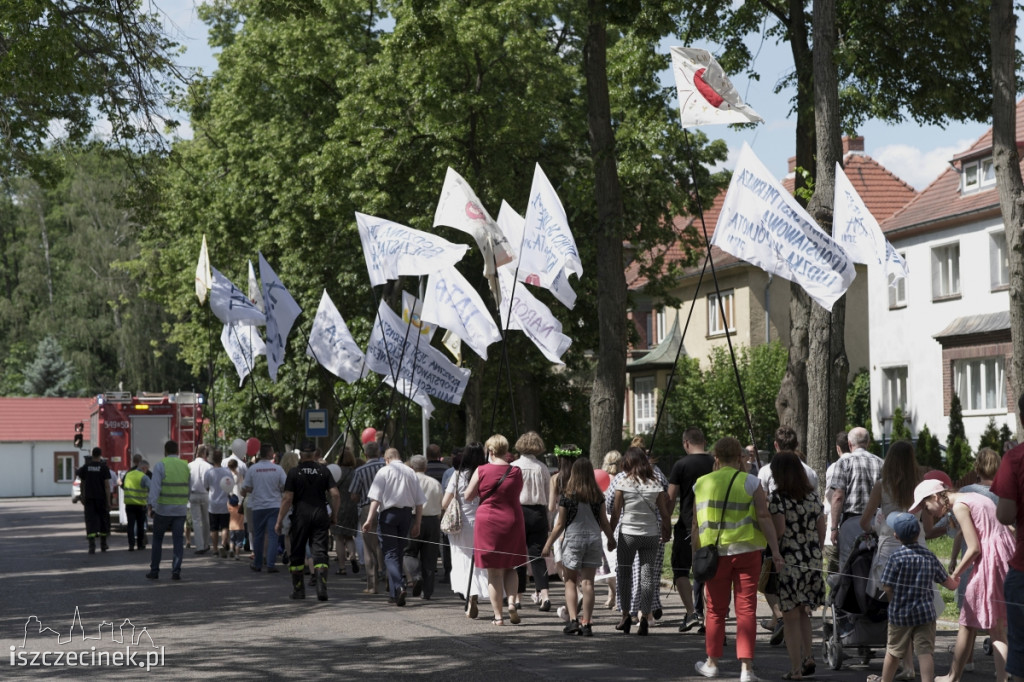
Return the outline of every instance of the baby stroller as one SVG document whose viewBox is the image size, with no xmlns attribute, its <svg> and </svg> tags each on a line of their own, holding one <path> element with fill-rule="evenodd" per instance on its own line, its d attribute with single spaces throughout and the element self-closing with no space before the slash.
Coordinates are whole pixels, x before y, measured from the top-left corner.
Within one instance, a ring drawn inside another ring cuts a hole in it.
<svg viewBox="0 0 1024 682">
<path fill-rule="evenodd" d="M 839 534 L 840 573 L 828 576 L 829 591 L 823 615 L 823 659 L 832 670 L 841 670 L 845 649 L 856 648 L 862 663 L 868 664 L 873 657 L 880 655 L 871 648 L 880 647 L 883 656 L 887 640 L 887 603 L 869 594 L 868 578 L 878 545 L 877 536 L 872 532 L 864 533 L 859 526 L 859 516 L 843 522 Z"/>
</svg>

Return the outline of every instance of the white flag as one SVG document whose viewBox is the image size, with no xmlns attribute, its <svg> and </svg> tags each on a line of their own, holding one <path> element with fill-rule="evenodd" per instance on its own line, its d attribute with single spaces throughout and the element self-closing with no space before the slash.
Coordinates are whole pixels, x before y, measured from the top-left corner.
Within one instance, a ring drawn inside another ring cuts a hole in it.
<svg viewBox="0 0 1024 682">
<path fill-rule="evenodd" d="M 895 286 L 898 280 L 906 277 L 908 273 L 906 262 L 885 238 L 879 225 L 869 211 L 839 163 L 837 163 L 834 202 L 833 235 L 856 263 L 882 266 L 890 286 Z"/>
<path fill-rule="evenodd" d="M 248 260 L 248 295 L 253 304 L 260 310 L 265 312 L 265 307 L 263 297 L 256 276 L 252 262 Z"/>
<path fill-rule="evenodd" d="M 209 258 L 206 238 L 204 234 L 197 266 L 195 278 L 195 290 L 201 304 L 206 300 L 207 295 L 212 287 L 212 280 L 211 267 Z"/>
<path fill-rule="evenodd" d="M 711 242 L 729 254 L 752 263 L 766 271 L 801 285 L 812 299 L 828 310 L 845 292 L 855 277 L 854 264 L 843 248 L 816 225 L 811 217 L 768 171 L 747 144 L 743 144 Z"/>
<path fill-rule="evenodd" d="M 246 377 L 253 369 L 256 356 L 265 355 L 265 344 L 256 326 L 246 323 L 224 324 L 221 336 L 222 345 L 232 361 L 240 378 L 239 387 L 243 384 Z"/>
<path fill-rule="evenodd" d="M 325 290 L 324 291 L 310 333 L 305 355 L 312 358 L 335 375 L 350 384 L 362 378 L 367 373 L 364 354 L 353 338 L 342 316 Z"/>
<path fill-rule="evenodd" d="M 442 344 L 452 355 L 455 359 L 457 365 L 461 366 L 462 362 L 461 339 L 450 330 L 447 330 L 442 339 Z"/>
<path fill-rule="evenodd" d="M 562 204 L 539 164 L 535 168 L 524 225 L 519 256 L 518 280 L 549 289 L 560 271 L 581 276 L 583 272 L 582 263 Z"/>
<path fill-rule="evenodd" d="M 260 325 L 266 324 L 266 319 L 264 313 L 253 305 L 249 298 L 229 280 L 215 268 L 211 268 L 212 278 L 212 285 L 210 291 L 210 306 L 212 311 L 223 324 L 230 324 L 236 322 L 247 322 Z"/>
<path fill-rule="evenodd" d="M 402 318 L 404 322 L 409 323 L 411 322 L 414 328 L 422 335 L 423 342 L 430 344 L 437 326 L 424 321 L 421 316 L 423 306 L 423 302 L 408 292 L 402 291 Z"/>
<path fill-rule="evenodd" d="M 907 278 L 909 274 L 909 269 L 905 259 L 896 251 L 892 244 L 886 241 L 886 255 L 885 270 L 890 288 L 898 285 L 899 280 Z"/>
<path fill-rule="evenodd" d="M 755 111 L 745 104 L 737 91 L 709 51 L 701 49 L 672 47 L 671 52 L 674 75 L 678 93 L 682 128 L 687 128 L 707 124 L 755 123 L 764 121 Z"/>
<path fill-rule="evenodd" d="M 512 245 L 521 245 L 525 221 L 507 202 L 503 201 L 499 211 L 497 222 Z M 573 310 L 577 296 L 571 287 L 564 269 L 558 272 L 549 289 L 556 299 L 568 308 Z M 511 262 L 502 267 L 514 273 L 518 262 L 517 256 Z"/>
<path fill-rule="evenodd" d="M 417 340 L 416 335 L 410 333 L 409 326 L 382 301 L 372 329 L 366 352 L 367 366 L 373 371 L 393 379 L 404 379 L 434 398 L 456 404 L 460 403 L 470 375 L 470 371 L 456 366 L 439 350 Z"/>
<path fill-rule="evenodd" d="M 376 286 L 404 275 L 426 275 L 452 265 L 460 260 L 469 248 L 467 245 L 457 245 L 438 236 L 389 221 L 356 212 L 357 224 L 371 284 Z"/>
<path fill-rule="evenodd" d="M 499 274 L 502 291 L 501 318 L 503 326 L 509 329 L 522 330 L 549 361 L 560 365 L 564 364 L 561 357 L 571 344 L 571 339 L 562 333 L 562 326 L 545 305 L 534 297 L 525 286 L 515 286 L 513 301 L 513 287 L 515 283 L 512 274 L 503 269 Z M 511 308 L 511 321 L 508 317 Z"/>
<path fill-rule="evenodd" d="M 260 252 L 259 254 L 259 266 L 263 297 L 266 308 L 266 333 L 268 368 L 271 379 L 276 382 L 278 369 L 284 360 L 287 337 L 297 316 L 301 313 L 301 309 L 279 279 Z"/>
<path fill-rule="evenodd" d="M 487 359 L 487 346 L 501 339 L 501 333 L 480 296 L 466 279 L 452 266 L 442 271 L 431 274 L 428 278 L 424 294 L 422 319 L 453 331 L 483 359 Z"/>
<path fill-rule="evenodd" d="M 449 226 L 472 235 L 481 252 L 484 262 L 484 274 L 495 296 L 499 295 L 496 279 L 496 268 L 511 262 L 514 257 L 514 251 L 506 236 L 489 214 L 475 193 L 462 176 L 449 167 L 447 171 L 439 202 L 436 211 L 433 226 Z"/>
<path fill-rule="evenodd" d="M 390 376 L 385 376 L 383 380 L 385 384 L 396 388 L 398 392 L 410 399 L 422 408 L 424 416 L 429 419 L 435 408 L 428 394 L 423 390 L 418 388 L 404 379 L 398 379 L 396 387 L 396 381 Z"/>
</svg>

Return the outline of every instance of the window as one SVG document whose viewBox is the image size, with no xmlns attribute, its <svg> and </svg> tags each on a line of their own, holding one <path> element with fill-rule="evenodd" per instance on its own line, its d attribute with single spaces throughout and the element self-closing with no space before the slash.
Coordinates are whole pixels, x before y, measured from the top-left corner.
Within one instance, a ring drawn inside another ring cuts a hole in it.
<svg viewBox="0 0 1024 682">
<path fill-rule="evenodd" d="M 991 357 L 976 359 L 954 361 L 954 389 L 961 400 L 962 410 L 967 411 L 1000 411 L 1006 409 L 1005 374 L 1004 369 L 1005 357 Z"/>
<path fill-rule="evenodd" d="M 996 180 L 995 175 L 994 162 L 992 158 L 987 158 L 980 161 L 975 161 L 963 164 L 961 173 L 962 185 L 962 192 L 970 192 L 986 187 L 995 185 Z"/>
<path fill-rule="evenodd" d="M 646 313 L 645 327 L 648 347 L 653 348 L 665 338 L 665 312 L 663 308 Z"/>
<path fill-rule="evenodd" d="M 656 325 L 656 339 L 657 343 L 661 343 L 666 338 L 666 314 L 664 309 L 660 309 L 655 312 Z"/>
<path fill-rule="evenodd" d="M 986 159 L 981 162 L 980 184 L 984 186 L 995 185 L 995 176 L 994 163 L 993 159 Z"/>
<path fill-rule="evenodd" d="M 708 336 L 717 335 L 735 331 L 734 300 L 734 291 L 726 291 L 721 294 L 722 305 L 720 308 L 717 294 L 708 294 Z M 724 319 L 722 313 L 722 308 L 724 308 Z"/>
<path fill-rule="evenodd" d="M 963 165 L 962 174 L 963 191 L 969 191 L 978 189 L 979 185 L 979 169 L 977 161 Z"/>
<path fill-rule="evenodd" d="M 932 252 L 932 266 L 933 300 L 956 297 L 960 296 L 960 253 L 959 242 L 945 246 L 934 248 Z"/>
<path fill-rule="evenodd" d="M 907 404 L 907 386 L 908 368 L 904 366 L 883 369 L 882 406 L 884 415 L 892 415 L 897 407 L 906 412 Z"/>
<path fill-rule="evenodd" d="M 907 277 L 902 277 L 888 287 L 889 305 L 889 309 L 894 309 L 906 307 L 907 303 L 906 290 Z M 900 256 L 905 262 L 906 258 L 906 253 L 899 253 Z"/>
<path fill-rule="evenodd" d="M 1009 284 L 1008 259 L 1008 255 L 1005 231 L 991 233 L 990 258 L 991 290 L 995 290 L 1007 288 Z"/>
<path fill-rule="evenodd" d="M 72 483 L 74 479 L 77 466 L 77 461 L 78 453 L 74 452 L 56 452 L 54 455 L 54 481 L 57 483 Z"/>
<path fill-rule="evenodd" d="M 637 434 L 653 433 L 656 420 L 655 377 L 636 377 L 634 381 L 634 398 L 635 430 Z"/>
</svg>

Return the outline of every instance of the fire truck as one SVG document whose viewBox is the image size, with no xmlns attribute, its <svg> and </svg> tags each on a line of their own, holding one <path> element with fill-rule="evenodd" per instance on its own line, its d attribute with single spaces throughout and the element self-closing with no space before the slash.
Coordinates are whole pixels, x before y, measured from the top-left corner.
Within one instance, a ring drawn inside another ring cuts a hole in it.
<svg viewBox="0 0 1024 682">
<path fill-rule="evenodd" d="M 90 447 L 100 447 L 108 466 L 120 479 L 130 469 L 133 455 L 139 453 L 153 466 L 163 457 L 164 444 L 170 439 L 178 442 L 180 459 L 191 461 L 203 437 L 203 395 L 195 392 L 131 393 L 124 390 L 97 395 L 90 408 Z M 119 520 L 122 527 L 126 522 L 123 493 L 119 487 Z M 76 424 L 76 444 L 80 437 L 80 430 Z M 73 495 L 78 492 L 78 480 Z"/>
</svg>

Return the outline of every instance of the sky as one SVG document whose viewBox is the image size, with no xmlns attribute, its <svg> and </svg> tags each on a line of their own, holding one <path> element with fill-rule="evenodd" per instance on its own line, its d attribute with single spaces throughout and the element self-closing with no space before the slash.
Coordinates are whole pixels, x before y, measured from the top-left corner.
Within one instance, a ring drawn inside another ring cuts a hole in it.
<svg viewBox="0 0 1024 682">
<path fill-rule="evenodd" d="M 760 80 L 749 79 L 741 74 L 732 76 L 733 83 L 745 102 L 766 120 L 763 124 L 738 131 L 726 126 L 706 126 L 701 130 L 712 139 L 724 139 L 729 147 L 729 158 L 723 166 L 732 170 L 743 142 L 749 144 L 761 161 L 780 179 L 788 172 L 788 158 L 795 155 L 795 117 L 789 115 L 792 90 L 773 94 L 774 87 L 793 67 L 788 47 L 752 35 L 747 42 L 756 56 L 754 69 L 761 74 Z M 967 148 L 987 131 L 991 122 L 952 123 L 945 127 L 919 125 L 911 120 L 895 126 L 879 121 L 868 121 L 857 133 L 864 138 L 866 154 L 917 190 L 923 190 L 946 169 L 953 156 Z M 216 69 L 216 60 L 206 41 L 206 26 L 198 19 L 196 8 L 200 0 L 149 0 L 152 8 L 162 14 L 171 37 L 187 49 L 179 61 L 179 66 L 199 68 L 208 75 Z M 184 137 L 191 137 L 191 129 L 185 120 L 178 134 Z M 714 46 L 696 44 L 691 47 L 702 47 L 714 51 Z"/>
</svg>

